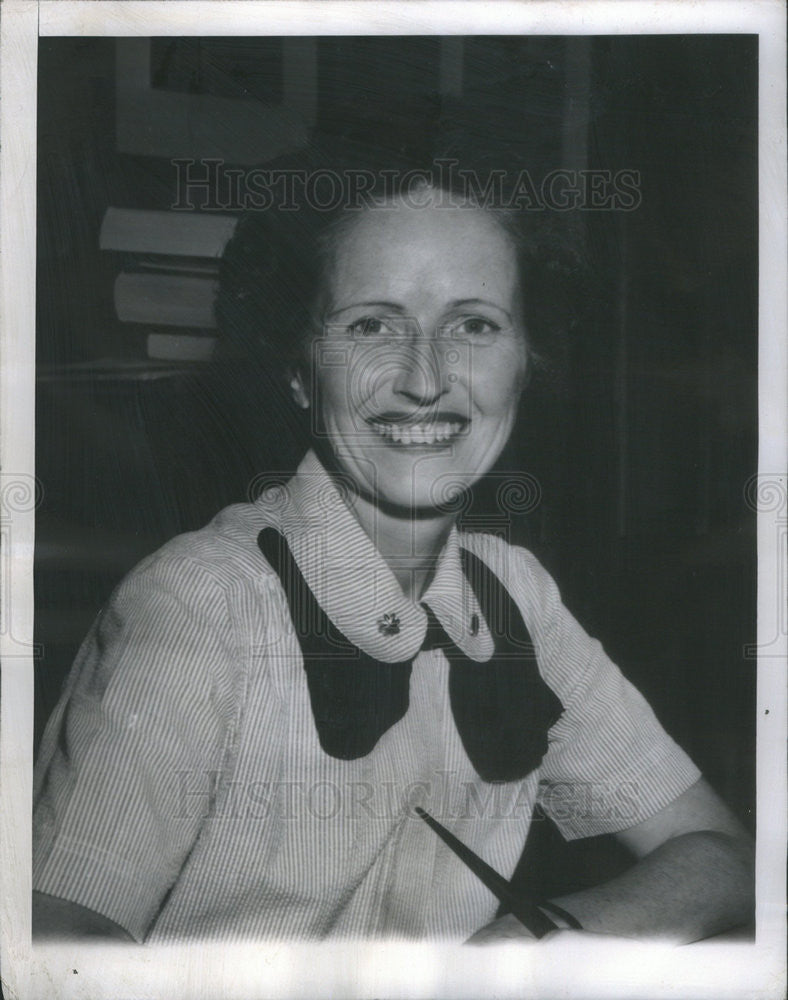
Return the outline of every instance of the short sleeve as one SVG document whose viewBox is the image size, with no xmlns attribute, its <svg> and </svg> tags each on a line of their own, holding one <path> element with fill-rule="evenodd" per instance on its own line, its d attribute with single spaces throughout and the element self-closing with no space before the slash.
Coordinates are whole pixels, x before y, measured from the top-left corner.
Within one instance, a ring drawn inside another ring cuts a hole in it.
<svg viewBox="0 0 788 1000">
<path fill-rule="evenodd" d="M 206 774 L 219 776 L 232 733 L 237 681 L 231 627 L 224 594 L 207 567 L 185 557 L 155 555 L 124 580 L 84 641 L 60 702 L 47 726 L 36 770 L 37 793 L 34 812 L 33 888 L 90 908 L 123 926 L 136 940 L 142 940 L 194 846 L 206 809 L 195 808 L 192 790 Z"/>
<path fill-rule="evenodd" d="M 564 705 L 564 713 L 550 730 L 548 751 L 540 767 L 539 804 L 568 840 L 628 829 L 655 814 L 694 784 L 700 778 L 700 771 L 660 724 L 648 703 L 607 656 L 598 641 L 591 639 L 563 605 L 554 581 L 533 556 L 526 552 L 525 574 L 520 579 L 530 617 L 527 621 L 535 642 L 541 673 Z"/>
</svg>

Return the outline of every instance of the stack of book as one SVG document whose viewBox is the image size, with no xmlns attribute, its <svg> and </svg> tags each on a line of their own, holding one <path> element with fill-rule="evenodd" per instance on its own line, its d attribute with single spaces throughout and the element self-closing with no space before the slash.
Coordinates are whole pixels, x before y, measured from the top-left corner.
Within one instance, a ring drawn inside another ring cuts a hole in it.
<svg viewBox="0 0 788 1000">
<path fill-rule="evenodd" d="M 142 210 L 109 207 L 105 213 L 100 234 L 100 249 L 121 254 L 121 270 L 115 280 L 113 293 L 115 310 L 119 320 L 130 325 L 145 338 L 145 350 L 149 358 L 177 362 L 209 360 L 215 350 L 217 335 L 214 309 L 220 257 L 237 223 L 237 217 L 210 213 Z"/>
</svg>

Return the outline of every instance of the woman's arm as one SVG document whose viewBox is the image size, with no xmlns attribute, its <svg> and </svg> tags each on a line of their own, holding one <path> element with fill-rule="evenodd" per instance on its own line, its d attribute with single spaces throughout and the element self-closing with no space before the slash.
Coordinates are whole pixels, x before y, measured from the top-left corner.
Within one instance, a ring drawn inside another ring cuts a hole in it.
<svg viewBox="0 0 788 1000">
<path fill-rule="evenodd" d="M 700 780 L 666 807 L 647 820 L 615 836 L 640 859 L 630 870 L 603 885 L 552 900 L 577 918 L 585 931 L 626 937 L 656 939 L 687 943 L 717 934 L 751 920 L 754 899 L 753 848 L 751 838 L 705 781 Z M 510 914 L 489 924 L 470 939 L 474 943 L 492 942 L 505 938 L 531 936 Z"/>
<path fill-rule="evenodd" d="M 85 937 L 100 937 L 133 943 L 133 937 L 117 924 L 102 915 L 75 903 L 39 892 L 34 890 L 32 906 L 32 930 L 34 939 L 65 940 L 81 939 Z"/>
<path fill-rule="evenodd" d="M 99 933 L 111 926 L 99 914 L 125 929 L 136 941 L 144 939 L 201 831 L 205 813 L 201 807 L 185 808 L 183 778 L 222 770 L 225 742 L 235 709 L 234 691 L 236 662 L 224 591 L 202 562 L 169 547 L 134 570 L 117 589 L 81 649 L 65 696 L 47 729 L 37 765 L 38 794 L 33 817 L 33 888 L 45 896 L 37 904 L 40 930 L 54 935 L 96 933 L 94 918 L 100 919 Z"/>
</svg>

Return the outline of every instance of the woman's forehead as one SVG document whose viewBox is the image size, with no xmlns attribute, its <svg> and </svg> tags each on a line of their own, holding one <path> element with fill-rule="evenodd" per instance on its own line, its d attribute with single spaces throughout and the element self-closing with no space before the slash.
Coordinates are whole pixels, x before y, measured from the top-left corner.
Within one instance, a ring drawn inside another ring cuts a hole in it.
<svg viewBox="0 0 788 1000">
<path fill-rule="evenodd" d="M 401 203 L 365 209 L 343 226 L 334 244 L 327 288 L 331 297 L 372 293 L 373 289 L 404 294 L 416 287 L 432 287 L 438 293 L 442 289 L 476 295 L 485 290 L 496 297 L 512 298 L 517 287 L 517 259 L 512 237 L 492 214 L 480 208 L 435 205 L 413 206 Z"/>
</svg>

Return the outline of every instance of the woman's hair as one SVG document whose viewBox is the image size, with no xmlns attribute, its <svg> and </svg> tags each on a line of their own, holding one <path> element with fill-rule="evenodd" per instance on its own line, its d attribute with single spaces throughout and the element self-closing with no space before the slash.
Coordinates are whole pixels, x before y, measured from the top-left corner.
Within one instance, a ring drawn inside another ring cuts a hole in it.
<svg viewBox="0 0 788 1000">
<path fill-rule="evenodd" d="M 484 175 L 453 170 L 447 177 L 445 162 L 438 161 L 426 169 L 411 168 L 378 170 L 347 168 L 329 171 L 324 168 L 282 172 L 282 198 L 269 198 L 267 207 L 245 212 L 223 254 L 215 311 L 223 356 L 278 370 L 283 374 L 304 364 L 310 340 L 320 329 L 314 308 L 339 243 L 362 211 L 401 200 L 413 205 L 433 204 L 483 209 L 496 219 L 511 240 L 518 259 L 526 335 L 532 370 L 550 370 L 553 342 L 564 337 L 573 320 L 572 297 L 567 295 L 568 282 L 577 285 L 581 270 L 578 255 L 566 229 L 542 214 L 515 209 L 503 181 L 493 170 Z"/>
</svg>

